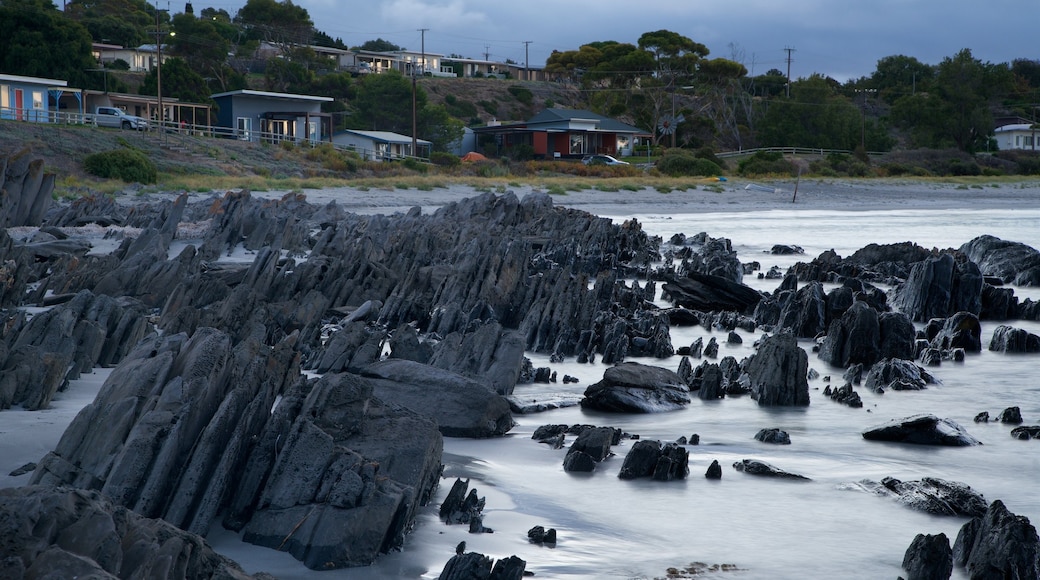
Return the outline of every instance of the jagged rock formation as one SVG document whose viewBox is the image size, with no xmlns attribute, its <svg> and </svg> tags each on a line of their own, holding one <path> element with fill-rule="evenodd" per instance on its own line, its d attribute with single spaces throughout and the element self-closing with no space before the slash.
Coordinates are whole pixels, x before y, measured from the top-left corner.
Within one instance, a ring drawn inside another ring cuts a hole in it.
<svg viewBox="0 0 1040 580">
<path fill-rule="evenodd" d="M 922 322 L 935 318 L 946 318 L 958 312 L 966 312 L 976 315 L 981 311 L 982 275 L 977 265 L 961 256 L 956 258 L 947 252 L 938 256 L 929 258 L 914 264 L 905 282 L 894 289 L 893 304 L 915 322 Z"/>
<path fill-rule="evenodd" d="M 1023 286 L 1040 286 L 1040 252 L 1029 246 L 1018 242 L 1008 241 L 989 235 L 982 235 L 964 244 L 959 248 L 972 262 L 976 263 L 983 274 L 1001 279 L 1003 282 Z"/>
<path fill-rule="evenodd" d="M 248 575 L 234 562 L 214 552 L 200 536 L 181 530 L 161 519 L 146 518 L 113 502 L 98 491 L 45 486 L 27 486 L 0 490 L 0 553 L 5 556 L 0 562 L 0 577 L 11 580 L 38 578 L 148 578 L 168 580 L 214 579 L 219 580 L 274 579 L 266 574 Z"/>
<path fill-rule="evenodd" d="M 953 568 L 953 557 L 949 539 L 945 534 L 941 533 L 936 535 L 926 534 L 917 534 L 905 552 L 902 567 L 907 573 L 907 580 L 948 580 L 951 576 Z"/>
<path fill-rule="evenodd" d="M 1005 325 L 1000 325 L 994 330 L 987 350 L 1006 353 L 1031 353 L 1040 352 L 1040 336 L 1031 333 L 1025 330 Z"/>
<path fill-rule="evenodd" d="M 798 345 L 794 335 L 783 333 L 764 338 L 756 353 L 752 355 L 744 366 L 750 379 L 751 394 L 760 406 L 809 406 L 809 397 L 807 376 L 808 366 L 807 354 Z"/>
<path fill-rule="evenodd" d="M 996 500 L 990 505 L 985 514 L 976 517 L 962 526 L 953 547 L 954 565 L 965 568 L 971 579 L 1010 578 L 1019 579 L 1040 578 L 1040 539 L 1035 528 L 1026 517 L 1016 515 L 1009 511 L 1001 500 Z"/>
<path fill-rule="evenodd" d="M 888 390 L 921 390 L 927 388 L 927 385 L 939 383 L 936 379 L 923 368 L 911 361 L 902 359 L 888 359 L 879 361 L 870 367 L 864 380 L 864 388 L 880 394 Z"/>
<path fill-rule="evenodd" d="M 656 440 L 638 440 L 627 455 L 618 475 L 620 479 L 634 479 L 644 477 L 650 477 L 659 481 L 668 481 L 676 479 L 685 479 L 689 472 L 688 463 L 688 452 L 683 446 L 673 443 L 663 444 Z"/>
<path fill-rule="evenodd" d="M 53 191 L 55 176 L 44 171 L 45 159 L 34 156 L 27 148 L 7 155 L 0 154 L 0 228 L 40 225 L 52 201 L 51 195 Z"/>
</svg>

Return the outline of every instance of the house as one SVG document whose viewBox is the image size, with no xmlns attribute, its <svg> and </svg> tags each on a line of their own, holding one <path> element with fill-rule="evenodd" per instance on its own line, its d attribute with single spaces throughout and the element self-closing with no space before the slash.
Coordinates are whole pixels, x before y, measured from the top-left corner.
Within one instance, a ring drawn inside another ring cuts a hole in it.
<svg viewBox="0 0 1040 580">
<path fill-rule="evenodd" d="M 215 127 L 218 132 L 242 140 L 273 143 L 283 141 L 301 142 L 305 140 L 315 142 L 330 140 L 332 133 L 332 118 L 330 114 L 321 112 L 321 103 L 334 101 L 331 97 L 271 92 L 244 89 L 211 95 L 218 108 Z"/>
<path fill-rule="evenodd" d="M 589 154 L 607 154 L 617 156 L 630 156 L 638 137 L 652 137 L 649 133 L 616 120 L 585 110 L 579 110 L 550 108 L 544 110 L 525 122 L 504 124 L 491 124 L 473 129 L 479 142 L 487 152 L 489 148 L 495 148 L 490 153 L 499 154 L 513 147 L 525 145 L 532 147 L 536 158 L 579 158 Z"/>
<path fill-rule="evenodd" d="M 100 66 L 108 66 L 117 60 L 121 60 L 127 63 L 131 72 L 148 72 L 155 68 L 159 57 L 159 47 L 155 44 L 146 44 L 135 48 L 131 47 L 125 48 L 120 46 L 100 43 L 92 43 L 92 52 Z M 168 58 L 169 45 L 162 45 L 163 54 L 162 58 L 164 64 Z"/>
<path fill-rule="evenodd" d="M 417 152 L 412 152 L 412 137 L 392 132 L 379 131 L 347 130 L 336 134 L 332 138 L 332 142 L 337 146 L 356 151 L 364 160 L 390 160 L 408 157 L 418 157 L 429 158 L 432 142 L 420 139 L 415 139 Z"/>
<path fill-rule="evenodd" d="M 1030 123 L 1016 123 L 997 127 L 994 131 L 994 137 L 1000 150 L 1013 150 L 1011 149 L 1023 150 L 1040 151 L 1040 124 Z"/>
<path fill-rule="evenodd" d="M 39 122 L 82 122 L 84 113 L 81 90 L 68 87 L 67 81 L 63 80 L 4 74 L 0 74 L 0 119 Z M 69 95 L 75 105 L 62 112 L 59 107 L 62 97 Z"/>
</svg>

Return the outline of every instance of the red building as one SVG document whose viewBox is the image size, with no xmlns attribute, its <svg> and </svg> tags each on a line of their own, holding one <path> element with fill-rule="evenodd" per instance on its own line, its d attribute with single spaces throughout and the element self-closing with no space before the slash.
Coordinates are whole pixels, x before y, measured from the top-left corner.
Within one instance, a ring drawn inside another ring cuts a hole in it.
<svg viewBox="0 0 1040 580">
<path fill-rule="evenodd" d="M 637 128 L 607 117 L 585 110 L 561 109 L 546 109 L 525 122 L 493 125 L 472 129 L 486 153 L 502 154 L 514 147 L 527 144 L 532 147 L 537 159 L 556 159 L 579 158 L 591 154 L 606 154 L 614 156 L 630 156 L 639 138 L 651 138 L 650 134 Z"/>
</svg>

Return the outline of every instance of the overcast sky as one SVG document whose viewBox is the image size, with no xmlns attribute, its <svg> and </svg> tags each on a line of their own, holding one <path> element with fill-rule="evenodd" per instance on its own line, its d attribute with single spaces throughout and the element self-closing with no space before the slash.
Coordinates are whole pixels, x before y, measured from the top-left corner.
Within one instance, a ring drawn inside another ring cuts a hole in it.
<svg viewBox="0 0 1040 580">
<path fill-rule="evenodd" d="M 792 48 L 791 76 L 797 78 L 819 72 L 842 81 L 872 74 L 880 57 L 908 55 L 933 65 L 967 47 L 976 59 L 999 64 L 1018 58 L 1040 59 L 1040 0 L 704 0 L 380 0 L 372 3 L 355 0 L 293 0 L 296 5 L 306 8 L 318 29 L 353 46 L 378 37 L 412 50 L 421 50 L 421 28 L 425 28 L 425 49 L 431 53 L 498 60 L 510 59 L 524 64 L 526 40 L 531 66 L 542 66 L 552 50 L 573 50 L 591 41 L 612 40 L 635 44 L 641 34 L 666 28 L 708 46 L 711 58 L 730 58 L 742 62 L 753 75 L 775 68 L 786 72 L 787 48 Z M 203 7 L 225 8 L 233 17 L 245 0 L 195 0 L 196 13 Z M 170 3 L 173 13 L 184 10 Z"/>
</svg>

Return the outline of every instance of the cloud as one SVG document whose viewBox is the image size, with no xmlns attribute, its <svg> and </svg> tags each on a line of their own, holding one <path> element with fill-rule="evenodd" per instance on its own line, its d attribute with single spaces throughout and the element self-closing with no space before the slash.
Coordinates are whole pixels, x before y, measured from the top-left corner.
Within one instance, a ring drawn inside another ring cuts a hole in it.
<svg viewBox="0 0 1040 580">
<path fill-rule="evenodd" d="M 380 4 L 380 14 L 384 21 L 388 23 L 392 22 L 396 25 L 429 28 L 435 28 L 443 30 L 464 30 L 485 25 L 489 22 L 488 16 L 482 11 L 471 8 L 463 0 L 452 0 L 445 2 L 428 2 L 420 0 L 393 0 Z"/>
</svg>

